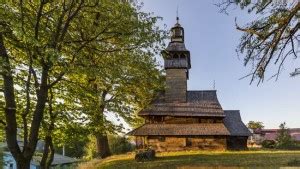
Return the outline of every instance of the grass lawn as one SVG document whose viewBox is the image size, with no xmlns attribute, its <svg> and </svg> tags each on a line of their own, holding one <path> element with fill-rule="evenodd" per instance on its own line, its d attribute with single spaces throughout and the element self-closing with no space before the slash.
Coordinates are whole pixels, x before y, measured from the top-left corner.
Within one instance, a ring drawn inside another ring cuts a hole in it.
<svg viewBox="0 0 300 169">
<path fill-rule="evenodd" d="M 86 168 L 109 169 L 138 169 L 149 168 L 174 169 L 172 168 L 181 169 L 223 168 L 237 168 L 241 167 L 252 168 L 275 168 L 291 166 L 296 166 L 300 167 L 300 151 L 235 151 L 214 152 L 202 151 L 189 151 L 187 152 L 175 152 L 161 153 L 157 154 L 157 158 L 155 160 L 147 162 L 136 162 L 134 159 L 134 154 L 123 155 L 119 155 L 113 156 L 103 160 L 93 160 L 87 163 L 80 166 L 80 169 Z M 289 164 L 292 160 L 293 165 Z"/>
</svg>

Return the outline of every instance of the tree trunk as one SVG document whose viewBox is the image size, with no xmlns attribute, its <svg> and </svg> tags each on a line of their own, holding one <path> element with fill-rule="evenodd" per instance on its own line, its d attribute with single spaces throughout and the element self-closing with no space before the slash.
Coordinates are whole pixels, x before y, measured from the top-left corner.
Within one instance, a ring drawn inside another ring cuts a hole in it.
<svg viewBox="0 0 300 169">
<path fill-rule="evenodd" d="M 50 136 L 46 136 L 45 138 L 45 142 L 43 154 L 40 164 L 40 165 L 42 169 L 46 169 L 46 164 L 48 157 L 49 152 Z"/>
<path fill-rule="evenodd" d="M 16 159 L 17 169 L 30 169 L 30 163 L 31 159 L 19 158 L 20 159 Z"/>
<path fill-rule="evenodd" d="M 43 154 L 42 159 L 40 163 L 41 168 L 44 169 L 48 169 L 50 168 L 54 158 L 55 149 L 54 148 L 52 138 L 51 136 L 46 136 L 45 141 L 44 151 Z M 50 151 L 50 156 L 49 153 L 49 149 Z"/>
<path fill-rule="evenodd" d="M 108 92 L 105 89 L 100 96 L 99 107 L 99 111 L 94 113 L 96 117 L 95 120 L 96 121 L 98 125 L 97 128 L 101 131 L 99 131 L 95 133 L 96 139 L 96 147 L 97 157 L 100 158 L 105 158 L 111 155 L 109 146 L 108 142 L 108 138 L 106 133 L 105 130 L 104 124 L 105 122 L 104 118 L 105 102 L 105 98 Z M 97 91 L 97 85 L 95 84 L 94 86 Z"/>
<path fill-rule="evenodd" d="M 106 134 L 99 133 L 97 134 L 96 135 L 97 157 L 100 158 L 105 158 L 111 155 L 108 142 L 108 138 Z"/>
<path fill-rule="evenodd" d="M 41 159 L 40 165 L 42 169 L 49 169 L 53 161 L 54 157 L 54 149 L 52 137 L 52 134 L 55 126 L 54 125 L 56 116 L 57 115 L 53 114 L 53 106 L 52 108 L 53 98 L 54 97 L 53 94 L 52 89 L 49 89 L 49 98 L 48 102 L 49 106 L 50 124 L 46 135 L 45 138 L 44 153 L 43 151 L 42 161 Z M 50 151 L 50 157 L 49 154 L 49 149 Z"/>
<path fill-rule="evenodd" d="M 4 70 L 1 74 L 3 78 L 4 84 L 3 83 L 5 100 L 6 106 L 5 104 L 6 132 L 6 138 L 8 147 L 17 164 L 18 169 L 30 169 L 30 162 L 35 150 L 38 139 L 38 135 L 39 129 L 43 116 L 48 90 L 47 81 L 49 68 L 46 66 L 43 67 L 41 79 L 41 84 L 39 89 L 37 93 L 37 102 L 35 110 L 33 114 L 33 119 L 31 125 L 29 140 L 28 144 L 24 145 L 22 152 L 18 144 L 17 135 L 17 121 L 16 116 L 17 112 L 16 107 L 16 102 L 14 92 L 14 80 L 12 75 L 12 71 L 10 61 L 4 43 L 3 35 L 0 32 L 0 54 L 2 62 L 0 63 Z"/>
<path fill-rule="evenodd" d="M 53 143 L 52 138 L 51 138 L 49 146 L 50 150 L 50 155 L 48 160 L 46 164 L 47 169 L 50 168 L 51 165 L 54 159 L 54 155 L 55 151 Z"/>
<path fill-rule="evenodd" d="M 5 116 L 6 124 L 5 128 L 6 132 L 6 137 L 7 145 L 12 155 L 16 161 L 17 163 L 18 168 L 22 168 L 22 166 L 29 168 L 30 164 L 30 160 L 25 160 L 25 159 L 21 151 L 17 141 L 17 129 L 16 112 L 17 114 L 16 108 L 16 104 L 14 90 L 14 82 L 12 74 L 11 66 L 8 54 L 4 44 L 4 41 L 2 33 L 0 33 L 0 51 L 1 61 L 0 65 L 3 70 L 4 71 L 0 72 L 3 78 L 4 83 L 3 85 L 5 101 Z"/>
</svg>

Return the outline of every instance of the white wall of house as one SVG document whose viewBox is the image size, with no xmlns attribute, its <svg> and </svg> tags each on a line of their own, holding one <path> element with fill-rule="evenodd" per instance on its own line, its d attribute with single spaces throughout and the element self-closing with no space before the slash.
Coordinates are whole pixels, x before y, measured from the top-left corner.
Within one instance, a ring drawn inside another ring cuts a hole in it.
<svg viewBox="0 0 300 169">
<path fill-rule="evenodd" d="M 16 163 L 14 159 L 10 153 L 6 152 L 4 152 L 3 160 L 4 164 L 3 162 L 4 166 L 1 168 L 6 169 L 17 169 Z M 32 164 L 30 165 L 30 169 L 38 169 L 40 168 Z"/>
</svg>

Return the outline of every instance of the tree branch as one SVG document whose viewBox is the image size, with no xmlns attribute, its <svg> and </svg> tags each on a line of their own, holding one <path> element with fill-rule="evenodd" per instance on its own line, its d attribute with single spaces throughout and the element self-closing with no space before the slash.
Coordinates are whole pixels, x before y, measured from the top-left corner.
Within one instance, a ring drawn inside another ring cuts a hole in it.
<svg viewBox="0 0 300 169">
<path fill-rule="evenodd" d="M 0 119 L 0 124 L 1 124 L 5 126 L 6 126 L 6 125 L 5 121 L 4 121 Z"/>
<path fill-rule="evenodd" d="M 46 4 L 47 0 L 41 0 L 40 3 L 40 4 L 37 14 L 35 28 L 34 27 L 35 33 L 35 39 L 38 39 L 39 31 L 39 27 L 42 14 L 44 5 Z"/>
<path fill-rule="evenodd" d="M 5 107 L 6 128 L 6 136 L 8 147 L 14 158 L 16 158 L 21 155 L 21 151 L 19 146 L 17 143 L 17 129 L 16 112 L 17 112 L 16 108 L 16 104 L 14 90 L 14 82 L 12 74 L 11 66 L 9 58 L 9 56 L 5 47 L 3 35 L 0 31 L 0 54 L 2 62 L 3 63 L 0 63 L 3 69 L 2 75 L 4 82 L 4 87 Z"/>
</svg>

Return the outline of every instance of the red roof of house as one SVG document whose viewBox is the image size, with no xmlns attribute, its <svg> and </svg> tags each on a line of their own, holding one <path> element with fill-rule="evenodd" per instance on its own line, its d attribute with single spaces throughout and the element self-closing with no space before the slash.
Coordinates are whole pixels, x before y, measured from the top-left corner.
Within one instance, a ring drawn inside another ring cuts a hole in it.
<svg viewBox="0 0 300 169">
<path fill-rule="evenodd" d="M 254 131 L 255 134 L 259 134 L 263 135 L 266 140 L 275 140 L 277 138 L 277 134 L 280 129 L 262 129 Z M 294 140 L 299 141 L 300 141 L 300 128 L 290 128 L 288 129 L 290 134 Z"/>
</svg>

